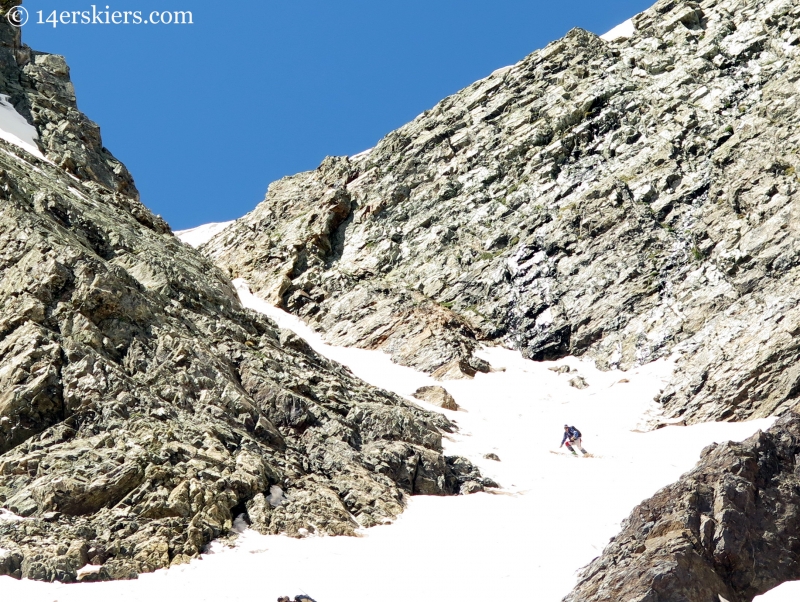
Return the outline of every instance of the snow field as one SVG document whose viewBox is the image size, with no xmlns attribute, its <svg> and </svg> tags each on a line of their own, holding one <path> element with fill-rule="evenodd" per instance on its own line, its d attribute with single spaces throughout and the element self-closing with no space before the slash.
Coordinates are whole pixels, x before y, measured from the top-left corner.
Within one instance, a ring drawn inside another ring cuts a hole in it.
<svg viewBox="0 0 800 602">
<path fill-rule="evenodd" d="M 652 400 L 672 373 L 672 363 L 664 360 L 627 372 L 601 372 L 578 358 L 539 363 L 524 360 L 518 352 L 497 348 L 487 349 L 481 355 L 500 371 L 438 384 L 428 376 L 392 363 L 387 355 L 377 351 L 331 347 L 302 322 L 251 295 L 244 281 L 235 282 L 243 304 L 272 317 L 284 328 L 291 328 L 321 353 L 349 366 L 362 379 L 407 397 L 421 385 L 443 384 L 463 409 L 454 413 L 414 400 L 418 405 L 444 412 L 461 430 L 445 439 L 446 453 L 467 456 L 503 488 L 494 492 L 455 497 L 412 497 L 405 512 L 394 524 L 363 530 L 359 538 L 262 536 L 246 529 L 232 550 L 216 543 L 200 561 L 142 576 L 138 581 L 72 585 L 20 582 L 0 577 L 0 598 L 47 602 L 142 601 L 182 599 L 211 602 L 269 600 L 306 593 L 319 602 L 418 601 L 512 599 L 558 602 L 574 585 L 577 571 L 599 554 L 634 506 L 693 467 L 702 448 L 714 441 L 740 440 L 772 424 L 772 419 L 741 423 L 714 423 L 685 427 L 673 426 L 650 432 L 636 432 L 643 422 L 657 414 L 658 408 Z M 565 422 L 578 427 L 593 458 L 573 458 L 559 446 Z M 591 386 L 581 391 L 567 382 L 579 373 Z M 567 364 L 578 373 L 557 374 L 547 368 Z M 796 598 L 765 597 L 758 602 L 780 602 Z M 500 463 L 483 458 L 489 452 L 499 455 Z"/>
</svg>

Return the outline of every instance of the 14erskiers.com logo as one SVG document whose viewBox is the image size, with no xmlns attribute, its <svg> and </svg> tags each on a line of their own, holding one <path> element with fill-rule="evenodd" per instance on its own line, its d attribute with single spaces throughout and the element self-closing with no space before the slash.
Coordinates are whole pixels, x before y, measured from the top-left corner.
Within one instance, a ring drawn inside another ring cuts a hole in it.
<svg viewBox="0 0 800 602">
<path fill-rule="evenodd" d="M 69 10 L 36 11 L 32 16 L 25 7 L 17 6 L 10 9 L 7 14 L 7 18 L 10 24 L 16 27 L 21 27 L 29 23 L 40 25 L 50 25 L 55 28 L 61 25 L 169 25 L 173 24 L 184 25 L 194 25 L 193 15 L 191 11 L 176 10 L 170 11 L 154 11 L 147 13 L 140 11 L 128 11 L 112 10 L 110 6 L 98 9 L 97 5 L 91 5 L 90 10 L 67 11 Z"/>
</svg>

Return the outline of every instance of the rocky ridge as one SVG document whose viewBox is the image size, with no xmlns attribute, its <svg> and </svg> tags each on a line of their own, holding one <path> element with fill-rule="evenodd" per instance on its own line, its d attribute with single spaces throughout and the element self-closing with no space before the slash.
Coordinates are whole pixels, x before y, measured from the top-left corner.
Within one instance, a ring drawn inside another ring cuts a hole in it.
<svg viewBox="0 0 800 602">
<path fill-rule="evenodd" d="M 0 19 L 0 90 L 38 131 L 43 160 L 0 140 L 0 405 L 0 575 L 62 581 L 132 578 L 137 574 L 188 561 L 215 537 L 226 535 L 239 514 L 264 533 L 347 535 L 359 528 L 389 521 L 402 511 L 407 494 L 446 495 L 483 488 L 480 474 L 465 459 L 442 455 L 442 432 L 454 428 L 446 419 L 360 381 L 345 368 L 316 354 L 305 342 L 263 316 L 243 309 L 229 280 L 205 258 L 175 238 L 166 223 L 143 207 L 129 173 L 102 145 L 99 129 L 78 111 L 64 58 L 32 51 L 21 43 L 19 32 L 6 23 L 5 11 L 19 2 L 2 1 Z"/>
<path fill-rule="evenodd" d="M 679 351 L 678 370 L 660 399 L 668 415 L 688 421 L 741 420 L 787 411 L 800 392 L 798 277 L 798 128 L 800 9 L 792 0 L 662 0 L 634 19 L 635 35 L 609 43 L 580 29 L 448 98 L 358 156 L 327 158 L 317 170 L 273 182 L 263 203 L 202 247 L 203 253 L 234 276 L 246 278 L 254 290 L 307 320 L 333 343 L 386 350 L 399 362 L 442 376 L 470 375 L 490 368 L 472 355 L 480 341 L 514 346 L 535 360 L 587 354 L 601 367 L 626 369 Z"/>
</svg>

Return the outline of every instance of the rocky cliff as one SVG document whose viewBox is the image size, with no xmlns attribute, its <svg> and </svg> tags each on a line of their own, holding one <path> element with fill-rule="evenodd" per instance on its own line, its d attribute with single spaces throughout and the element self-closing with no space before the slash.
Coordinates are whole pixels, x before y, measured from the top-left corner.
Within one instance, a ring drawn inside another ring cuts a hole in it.
<svg viewBox="0 0 800 602">
<path fill-rule="evenodd" d="M 246 278 L 256 291 L 298 314 L 338 344 L 385 349 L 398 361 L 444 377 L 489 369 L 471 354 L 480 341 L 514 346 L 535 359 L 587 354 L 602 367 L 628 368 L 680 351 L 677 373 L 660 399 L 667 412 L 691 422 L 714 419 L 739 420 L 784 412 L 800 393 L 798 277 L 798 128 L 800 8 L 794 1 L 708 0 L 702 2 L 663 0 L 633 19 L 635 35 L 609 43 L 581 29 L 450 97 L 356 157 L 327 158 L 317 170 L 274 182 L 259 207 L 204 245 L 203 252 L 232 275 Z"/>
<path fill-rule="evenodd" d="M 402 511 L 406 494 L 450 494 L 481 487 L 479 474 L 466 460 L 442 456 L 442 432 L 453 428 L 447 420 L 357 380 L 347 369 L 316 354 L 291 332 L 278 330 L 271 320 L 242 308 L 229 280 L 204 257 L 176 239 L 165 223 L 142 206 L 130 175 L 102 145 L 98 127 L 78 111 L 65 60 L 25 48 L 2 14 L 0 18 L 0 91 L 37 130 L 44 159 L 0 140 L 0 510 L 0 575 L 50 580 L 127 578 L 194 558 L 211 539 L 228 533 L 234 517 L 241 514 L 262 532 L 352 534 L 356 528 L 386 522 Z M 3 12 L 17 2 L 3 2 Z"/>
</svg>

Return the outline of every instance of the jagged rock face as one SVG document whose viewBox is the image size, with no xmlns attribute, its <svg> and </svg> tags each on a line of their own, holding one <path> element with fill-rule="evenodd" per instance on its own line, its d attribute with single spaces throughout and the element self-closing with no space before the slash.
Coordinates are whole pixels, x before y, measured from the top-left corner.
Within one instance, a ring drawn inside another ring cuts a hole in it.
<svg viewBox="0 0 800 602">
<path fill-rule="evenodd" d="M 74 88 L 69 77 L 69 67 L 63 57 L 34 51 L 20 43 L 21 30 L 9 27 L 5 20 L 6 11 L 21 3 L 17 0 L 0 2 L 4 20 L 0 36 L 0 43 L 7 49 L 0 64 L 0 75 L 2 79 L 2 93 L 7 95 L 18 112 L 37 128 L 43 152 L 48 159 L 80 179 L 98 183 L 109 189 L 137 199 L 138 193 L 128 170 L 103 147 L 99 127 L 78 110 Z M 164 221 L 147 211 L 136 207 L 136 216 L 147 222 L 151 222 L 166 231 L 168 227 Z"/>
<path fill-rule="evenodd" d="M 487 340 L 513 345 L 535 360 L 587 353 L 602 367 L 628 368 L 680 350 L 683 354 L 675 378 L 661 399 L 669 412 L 689 420 L 744 419 L 783 411 L 798 396 L 798 291 L 797 176 L 800 10 L 792 1 L 716 0 L 697 3 L 665 0 L 633 19 L 638 31 L 631 39 L 609 43 L 580 30 L 448 98 L 358 157 L 327 159 L 318 169 L 273 183 L 263 204 L 205 245 L 204 254 L 317 327 L 334 343 L 385 348 L 397 361 L 439 374 L 487 368 L 469 364 L 476 341 Z"/>
<path fill-rule="evenodd" d="M 706 448 L 697 467 L 635 508 L 621 530 L 600 556 L 584 569 L 573 592 L 565 598 L 565 602 L 718 602 L 721 596 L 730 602 L 746 602 L 786 581 L 800 579 L 800 548 L 797 543 L 800 530 L 800 480 L 797 460 L 800 453 L 800 416 L 793 411 L 788 413 L 766 432 L 760 432 L 742 443 L 731 442 Z"/>
<path fill-rule="evenodd" d="M 22 46 L 3 16 L 0 20 L 0 93 L 10 93 L 22 114 L 27 106 L 50 163 L 0 140 L 0 507 L 24 518 L 17 521 L 0 512 L 0 573 L 33 579 L 73 581 L 85 563 L 103 566 L 87 579 L 124 578 L 189 560 L 213 538 L 227 534 L 234 514 L 249 514 L 262 532 L 352 534 L 355 528 L 388 521 L 402 510 L 406 494 L 450 494 L 482 479 L 466 460 L 442 456 L 441 431 L 452 429 L 447 419 L 359 381 L 348 370 L 316 354 L 292 332 L 278 330 L 269 319 L 242 308 L 230 282 L 204 258 L 180 241 L 139 202 L 129 174 L 103 149 L 97 129 L 77 111 L 63 58 L 35 53 Z"/>
</svg>

